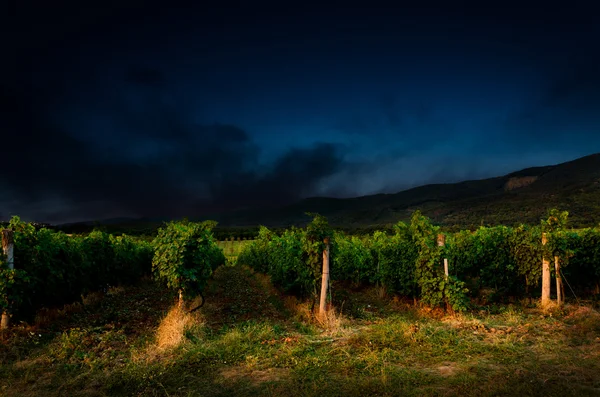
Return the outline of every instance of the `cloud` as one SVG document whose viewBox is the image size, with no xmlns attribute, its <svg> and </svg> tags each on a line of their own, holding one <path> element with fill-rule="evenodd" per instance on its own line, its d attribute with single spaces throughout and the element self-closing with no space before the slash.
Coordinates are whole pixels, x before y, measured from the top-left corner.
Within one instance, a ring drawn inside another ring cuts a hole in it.
<svg viewBox="0 0 600 397">
<path fill-rule="evenodd" d="M 200 34 L 177 23 L 164 30 L 151 22 L 141 23 L 133 21 L 120 28 L 104 30 L 99 22 L 112 20 L 112 13 L 106 11 L 95 26 L 106 34 L 85 36 L 74 32 L 93 32 L 89 19 L 39 39 L 33 34 L 30 46 L 22 46 L 20 66 L 2 75 L 11 87 L 0 91 L 0 128 L 3 133 L 3 159 L 8 166 L 0 175 L 0 200 L 3 215 L 16 212 L 56 222 L 72 218 L 95 218 L 109 216 L 192 216 L 208 211 L 281 204 L 315 194 L 342 196 L 393 191 L 428 182 L 448 182 L 468 178 L 490 176 L 524 165 L 555 163 L 560 156 L 577 157 L 599 142 L 590 138 L 600 124 L 598 59 L 569 63 L 569 69 L 551 81 L 539 100 L 501 120 L 488 120 L 502 114 L 468 99 L 470 81 L 453 76 L 451 68 L 436 77 L 429 58 L 414 57 L 415 78 L 399 63 L 395 66 L 361 71 L 360 67 L 343 65 L 344 73 L 331 74 L 331 87 L 357 86 L 322 101 L 323 109 L 306 111 L 300 118 L 320 120 L 306 127 L 298 125 L 288 116 L 285 121 L 295 133 L 280 131 L 278 150 L 267 140 L 259 146 L 260 128 L 296 109 L 300 114 L 304 95 L 312 97 L 326 91 L 327 84 L 315 84 L 310 65 L 319 63 L 326 72 L 328 61 L 302 37 L 301 43 L 273 41 L 290 49 L 273 58 L 259 56 L 250 40 L 240 40 L 234 28 L 227 37 Z M 286 79 L 303 81 L 290 74 L 299 68 L 307 72 L 296 100 L 286 99 Z M 366 57 L 371 53 L 355 47 L 347 55 L 380 66 L 390 57 Z M 454 99 L 437 98 L 435 94 L 451 89 Z M 321 122 L 318 112 L 337 127 L 316 125 Z M 341 47 L 327 54 L 332 60 L 345 52 Z M 237 118 L 249 123 L 212 123 L 216 119 L 225 121 Z M 452 55 L 470 62 L 467 50 Z M 204 33 L 213 29 L 190 18 Z M 407 74 L 406 87 L 392 83 Z M 429 40 L 416 39 L 413 46 L 421 48 Z M 398 46 L 393 52 L 405 54 L 411 48 Z M 329 44 L 337 46 L 340 36 L 333 35 Z M 550 64 L 540 75 L 557 71 Z M 265 165 L 265 154 L 276 159 Z M 307 86 L 319 91 L 306 95 Z M 315 58 L 306 65 L 297 60 Z M 456 82 L 439 85 L 439 80 Z M 298 144 L 319 141 L 311 146 Z"/>
<path fill-rule="evenodd" d="M 228 210 L 246 206 L 281 205 L 311 194 L 319 182 L 342 167 L 343 161 L 333 144 L 320 143 L 304 148 L 291 148 L 270 165 L 259 164 L 260 149 L 246 131 L 234 125 L 224 124 L 203 125 L 192 122 L 187 116 L 157 100 L 151 100 L 140 108 L 130 109 L 122 101 L 114 127 L 121 133 L 108 136 L 100 134 L 83 135 L 78 131 L 70 131 L 18 93 L 3 92 L 0 103 L 7 110 L 0 126 L 8 133 L 3 143 L 7 149 L 4 159 L 9 166 L 0 178 L 0 185 L 4 193 L 1 198 L 5 214 L 17 212 L 44 221 L 59 222 L 76 219 L 102 218 L 108 216 L 131 216 L 170 217 L 193 216 L 216 210 Z M 97 107 L 94 119 L 84 117 L 89 128 L 93 127 L 93 120 L 111 117 L 116 109 L 110 107 L 105 114 Z M 140 115 L 147 114 L 150 121 Z"/>
</svg>

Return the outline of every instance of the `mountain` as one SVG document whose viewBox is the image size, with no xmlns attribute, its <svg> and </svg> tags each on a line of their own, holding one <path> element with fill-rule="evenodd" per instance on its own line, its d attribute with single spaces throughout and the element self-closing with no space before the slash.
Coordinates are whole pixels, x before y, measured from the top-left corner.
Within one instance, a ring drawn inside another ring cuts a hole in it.
<svg viewBox="0 0 600 397">
<path fill-rule="evenodd" d="M 408 220 L 413 212 L 419 209 L 436 223 L 454 228 L 476 227 L 480 225 L 493 225 L 537 224 L 550 208 L 570 211 L 570 226 L 577 227 L 595 226 L 600 224 L 600 153 L 561 164 L 529 168 L 498 177 L 454 183 L 425 185 L 393 194 L 378 194 L 346 199 L 321 197 L 308 198 L 292 204 L 278 208 L 233 211 L 206 215 L 201 219 L 216 219 L 220 228 L 247 228 L 253 226 L 285 227 L 306 224 L 310 219 L 306 212 L 318 213 L 326 217 L 332 225 L 349 229 L 384 226 Z M 137 220 L 128 219 L 121 221 L 96 222 L 106 226 L 109 230 L 143 233 L 156 229 L 162 222 L 158 220 L 141 219 Z"/>
<path fill-rule="evenodd" d="M 395 223 L 408 220 L 414 210 L 419 209 L 435 222 L 447 226 L 470 227 L 482 224 L 486 225 L 505 224 L 510 225 L 522 223 L 537 224 L 551 207 L 569 211 L 571 226 L 597 226 L 600 222 L 600 153 L 572 161 L 556 165 L 530 168 L 493 178 L 444 184 L 432 184 L 418 187 L 392 194 L 380 194 L 344 199 L 321 197 L 308 198 L 287 206 L 272 210 L 234 212 L 215 216 L 222 226 L 263 224 L 269 226 L 286 226 L 305 223 L 308 219 L 305 212 L 314 212 L 326 216 L 333 225 L 351 228 Z"/>
</svg>

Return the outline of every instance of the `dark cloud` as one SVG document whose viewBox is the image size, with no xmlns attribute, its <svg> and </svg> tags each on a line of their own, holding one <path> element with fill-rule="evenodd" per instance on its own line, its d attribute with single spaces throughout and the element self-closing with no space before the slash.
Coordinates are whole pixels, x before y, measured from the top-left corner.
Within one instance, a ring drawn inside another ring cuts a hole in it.
<svg viewBox="0 0 600 397">
<path fill-rule="evenodd" d="M 534 159 L 537 165 L 556 162 L 565 152 L 573 158 L 593 151 L 600 119 L 600 65 L 596 49 L 598 26 L 591 12 L 530 8 L 462 8 L 446 4 L 435 10 L 415 5 L 404 10 L 368 10 L 326 7 L 282 13 L 263 12 L 253 3 L 233 13 L 227 6 L 163 7 L 160 2 L 109 1 L 97 6 L 73 1 L 59 4 L 28 0 L 19 3 L 17 18 L 11 18 L 6 54 L 16 53 L 16 62 L 1 62 L 0 125 L 4 161 L 9 165 L 0 175 L 0 202 L 3 216 L 13 212 L 55 222 L 76 218 L 100 218 L 110 216 L 191 216 L 207 212 L 253 206 L 273 206 L 316 194 L 340 196 L 393 191 L 429 182 L 445 182 L 496 175 Z M 496 101 L 505 85 L 522 86 Z M 538 81 L 532 84 L 524 70 L 533 70 Z"/>
<path fill-rule="evenodd" d="M 83 139 L 57 125 L 32 103 L 16 94 L 3 91 L 0 103 L 8 112 L 3 113 L 2 127 L 7 133 L 2 145 L 12 148 L 3 158 L 10 166 L 1 176 L 0 183 L 4 192 L 2 199 L 7 210 L 41 208 L 33 212 L 39 220 L 57 222 L 81 218 L 100 218 L 112 214 L 132 216 L 193 216 L 216 210 L 227 210 L 247 206 L 282 205 L 311 193 L 318 182 L 339 169 L 343 161 L 333 146 L 325 143 L 306 148 L 292 148 L 273 164 L 260 166 L 258 162 L 259 149 L 246 132 L 238 127 L 225 124 L 200 125 L 188 121 L 185 116 L 166 106 L 161 107 L 155 102 L 139 111 L 149 116 L 149 121 L 121 108 L 119 121 L 125 123 L 131 132 L 106 146 L 101 144 L 102 136 L 96 137 L 97 141 Z M 28 206 L 13 205 L 20 202 Z M 16 208 L 7 208 L 10 203 Z"/>
<path fill-rule="evenodd" d="M 216 208 L 263 206 L 271 206 L 290 202 L 314 194 L 319 183 L 328 177 L 336 173 L 345 167 L 344 161 L 339 152 L 334 145 L 327 143 L 319 143 L 307 148 L 295 148 L 290 150 L 281 157 L 271 166 L 259 173 L 241 173 L 234 178 L 214 185 L 217 189 L 213 192 Z"/>
</svg>

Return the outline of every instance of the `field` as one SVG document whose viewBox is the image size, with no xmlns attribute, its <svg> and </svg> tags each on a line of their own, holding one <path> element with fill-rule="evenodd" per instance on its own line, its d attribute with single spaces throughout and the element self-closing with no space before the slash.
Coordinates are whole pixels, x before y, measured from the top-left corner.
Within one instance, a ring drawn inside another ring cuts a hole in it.
<svg viewBox="0 0 600 397">
<path fill-rule="evenodd" d="M 106 294 L 89 294 L 82 305 L 69 305 L 60 310 L 42 311 L 33 325 L 18 325 L 2 335 L 0 376 L 3 380 L 0 394 L 6 396 L 99 396 L 103 395 L 196 396 L 281 396 L 397 395 L 408 396 L 478 396 L 483 395 L 600 396 L 600 314 L 591 306 L 573 300 L 559 311 L 542 312 L 526 301 L 514 305 L 488 306 L 485 310 L 453 315 L 417 306 L 410 302 L 381 296 L 376 286 L 357 290 L 342 284 L 333 284 L 333 302 L 339 313 L 324 325 L 309 317 L 309 303 L 282 295 L 271 285 L 267 277 L 242 266 L 222 266 L 216 271 L 205 292 L 207 304 L 193 315 L 177 313 L 175 294 L 148 279 L 130 287 L 109 290 Z"/>
<path fill-rule="evenodd" d="M 248 244 L 253 240 L 235 240 L 226 240 L 218 241 L 218 246 L 222 249 L 224 254 L 229 261 L 235 261 L 240 253 L 244 248 Z"/>
</svg>

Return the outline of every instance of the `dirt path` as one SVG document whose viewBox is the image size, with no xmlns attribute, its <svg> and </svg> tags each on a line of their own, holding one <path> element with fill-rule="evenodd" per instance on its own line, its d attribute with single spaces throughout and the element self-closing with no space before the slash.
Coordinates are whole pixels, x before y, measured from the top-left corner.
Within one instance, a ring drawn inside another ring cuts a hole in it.
<svg viewBox="0 0 600 397">
<path fill-rule="evenodd" d="M 237 266 L 233 267 L 222 266 L 216 270 L 205 292 L 206 303 L 202 310 L 207 326 L 217 330 L 223 327 L 247 321 L 286 321 L 286 311 L 281 298 L 274 289 L 266 287 L 259 279 L 260 275 L 255 275 L 249 269 Z"/>
</svg>

